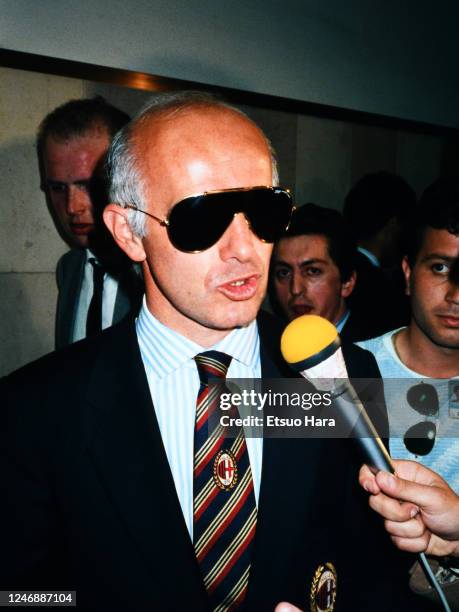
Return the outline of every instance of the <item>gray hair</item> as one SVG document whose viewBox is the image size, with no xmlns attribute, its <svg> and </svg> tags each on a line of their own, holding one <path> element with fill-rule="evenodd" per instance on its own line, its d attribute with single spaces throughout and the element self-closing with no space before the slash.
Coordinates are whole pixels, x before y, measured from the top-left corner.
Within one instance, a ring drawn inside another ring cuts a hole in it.
<svg viewBox="0 0 459 612">
<path fill-rule="evenodd" d="M 112 142 L 107 157 L 106 166 L 109 182 L 109 193 L 110 201 L 123 207 L 134 205 L 141 211 L 147 211 L 146 188 L 141 161 L 138 157 L 136 148 L 133 144 L 133 132 L 138 125 L 160 115 L 172 114 L 191 107 L 208 106 L 226 108 L 239 114 L 254 123 L 249 117 L 239 109 L 207 93 L 196 91 L 181 91 L 179 92 L 163 92 L 155 95 L 152 99 L 148 101 L 130 123 L 117 133 Z M 129 209 L 128 220 L 134 234 L 142 238 L 146 236 L 146 214 Z M 272 167 L 272 179 L 273 185 L 278 185 L 278 171 L 275 153 L 268 138 L 264 135 L 267 144 L 271 155 Z"/>
</svg>

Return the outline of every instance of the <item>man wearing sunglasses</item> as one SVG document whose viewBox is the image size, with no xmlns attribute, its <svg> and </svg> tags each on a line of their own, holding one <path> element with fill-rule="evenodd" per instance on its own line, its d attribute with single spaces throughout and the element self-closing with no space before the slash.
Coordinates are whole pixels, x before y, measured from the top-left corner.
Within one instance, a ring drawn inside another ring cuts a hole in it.
<svg viewBox="0 0 459 612">
<path fill-rule="evenodd" d="M 245 438 L 242 428 L 229 440 L 215 435 L 208 415 L 215 407 L 211 379 L 289 376 L 279 350 L 279 331 L 272 320 L 256 316 L 265 293 L 272 244 L 286 228 L 293 208 L 288 191 L 277 187 L 276 168 L 269 142 L 259 128 L 241 112 L 200 93 L 175 93 L 158 96 L 112 143 L 109 158 L 112 203 L 103 216 L 118 245 L 144 268 L 146 295 L 137 321 L 124 322 L 98 336 L 47 357 L 6 379 L 1 397 L 6 397 L 6 427 L 0 429 L 2 461 L 0 539 L 7 562 L 0 564 L 0 580 L 9 587 L 48 588 L 65 585 L 76 588 L 79 610 L 116 610 L 271 611 L 283 599 L 306 608 L 327 601 L 330 611 L 337 596 L 342 610 L 410 609 L 398 557 L 376 516 L 369 514 L 357 480 L 358 463 L 347 440 Z M 68 398 L 70 380 L 75 393 Z"/>
</svg>

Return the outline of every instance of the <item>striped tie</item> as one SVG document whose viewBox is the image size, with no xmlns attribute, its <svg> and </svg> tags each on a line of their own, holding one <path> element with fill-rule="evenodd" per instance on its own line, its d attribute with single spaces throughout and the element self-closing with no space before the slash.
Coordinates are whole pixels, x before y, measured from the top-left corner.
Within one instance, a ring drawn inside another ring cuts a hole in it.
<svg viewBox="0 0 459 612">
<path fill-rule="evenodd" d="M 194 446 L 195 450 L 194 465 L 194 521 L 193 536 L 195 552 L 214 612 L 224 612 L 238 609 L 244 601 L 248 584 L 250 569 L 251 548 L 255 532 L 257 515 L 251 470 L 244 434 L 241 427 L 235 438 L 224 438 L 224 431 L 215 418 L 217 425 L 209 431 L 209 418 L 216 409 L 222 389 L 221 385 L 209 385 L 210 378 L 224 380 L 232 357 L 216 351 L 208 351 L 195 357 L 201 382 L 197 400 Z"/>
</svg>

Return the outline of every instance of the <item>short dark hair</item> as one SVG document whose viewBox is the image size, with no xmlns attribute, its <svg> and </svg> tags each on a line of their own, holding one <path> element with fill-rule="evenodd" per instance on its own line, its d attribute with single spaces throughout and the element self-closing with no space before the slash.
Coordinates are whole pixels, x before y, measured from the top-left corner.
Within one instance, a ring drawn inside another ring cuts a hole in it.
<svg viewBox="0 0 459 612">
<path fill-rule="evenodd" d="M 439 229 L 445 229 L 455 236 L 459 235 L 459 180 L 455 178 L 444 178 L 437 180 L 428 187 L 424 192 L 421 197 L 416 215 L 410 232 L 407 236 L 406 253 L 410 265 L 413 266 L 423 243 L 425 233 L 428 228 Z"/>
<path fill-rule="evenodd" d="M 348 281 L 355 269 L 356 261 L 356 245 L 349 228 L 342 215 L 336 210 L 323 207 L 308 202 L 294 211 L 291 223 L 288 229 L 280 239 L 306 235 L 323 235 L 327 241 L 329 255 L 339 270 L 342 283 Z"/>
<path fill-rule="evenodd" d="M 391 218 L 396 217 L 404 226 L 413 213 L 416 205 L 416 193 L 402 177 L 385 171 L 364 175 L 351 189 L 345 199 L 343 211 L 344 217 L 352 228 L 357 240 L 372 238 L 382 229 Z"/>
<path fill-rule="evenodd" d="M 105 127 L 111 138 L 130 120 L 129 115 L 109 103 L 100 95 L 93 98 L 71 100 L 56 108 L 44 118 L 38 129 L 37 136 L 37 150 L 40 159 L 46 139 L 50 136 L 59 141 L 64 141 L 84 135 L 100 126 Z"/>
</svg>

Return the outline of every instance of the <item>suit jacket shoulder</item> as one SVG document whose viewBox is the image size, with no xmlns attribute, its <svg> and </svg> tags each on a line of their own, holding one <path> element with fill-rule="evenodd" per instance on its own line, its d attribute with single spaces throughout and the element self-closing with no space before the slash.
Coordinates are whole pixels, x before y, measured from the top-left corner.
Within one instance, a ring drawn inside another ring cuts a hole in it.
<svg viewBox="0 0 459 612">
<path fill-rule="evenodd" d="M 57 265 L 56 275 L 58 288 L 58 300 L 56 313 L 55 336 L 55 345 L 58 349 L 70 344 L 72 340 L 80 293 L 82 285 L 86 260 L 86 251 L 82 249 L 72 249 L 61 257 Z M 143 283 L 141 275 L 134 268 L 134 264 L 126 257 L 120 257 L 108 268 L 108 273 L 115 279 L 117 286 L 112 323 L 116 324 L 128 315 L 136 315 L 140 306 L 143 292 Z"/>
<path fill-rule="evenodd" d="M 0 537 L 3 553 L 0 557 L 0 582 L 11 588 L 36 589 L 77 589 L 81 611 L 111 612 L 156 610 L 210 612 L 199 568 L 180 507 L 155 415 L 132 320 L 124 322 L 95 337 L 64 348 L 10 375 L 1 384 L 0 448 L 2 475 L 0 482 Z M 265 439 L 257 525 L 247 603 L 248 612 L 271 612 L 279 601 L 286 600 L 304 607 L 308 601 L 317 568 L 327 562 L 334 563 L 338 574 L 340 609 L 358 611 L 407 609 L 398 553 L 369 509 L 357 483 L 357 466 L 347 440 Z M 278 357 L 274 336 L 283 327 L 267 317 L 260 324 L 260 337 L 272 334 L 273 342 L 264 348 L 274 371 Z M 355 362 L 366 357 L 366 352 L 350 349 Z"/>
</svg>

